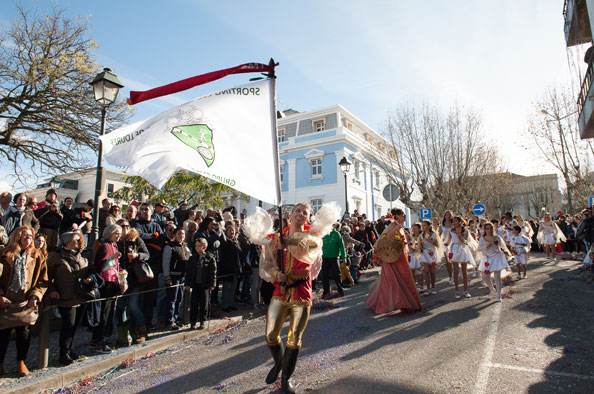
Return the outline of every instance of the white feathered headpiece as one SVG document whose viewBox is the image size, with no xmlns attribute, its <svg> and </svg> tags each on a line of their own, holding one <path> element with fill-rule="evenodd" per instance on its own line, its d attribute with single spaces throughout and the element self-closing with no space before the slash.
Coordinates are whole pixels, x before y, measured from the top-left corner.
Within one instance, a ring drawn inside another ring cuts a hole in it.
<svg viewBox="0 0 594 394">
<path fill-rule="evenodd" d="M 261 207 L 257 207 L 255 213 L 247 217 L 244 221 L 243 228 L 245 233 L 250 240 L 252 242 L 259 245 L 267 245 L 270 241 L 268 235 L 274 232 L 273 221 L 272 217 L 263 209 Z"/>
<path fill-rule="evenodd" d="M 312 219 L 310 232 L 317 236 L 322 237 L 330 233 L 334 224 L 340 219 L 341 215 L 341 207 L 335 202 L 330 202 L 323 205 L 318 211 Z"/>
</svg>

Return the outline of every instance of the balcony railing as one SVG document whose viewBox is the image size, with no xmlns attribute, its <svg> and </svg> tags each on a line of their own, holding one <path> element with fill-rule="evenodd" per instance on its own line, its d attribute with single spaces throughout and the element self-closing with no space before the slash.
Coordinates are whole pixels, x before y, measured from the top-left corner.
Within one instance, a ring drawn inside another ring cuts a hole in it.
<svg viewBox="0 0 594 394">
<path fill-rule="evenodd" d="M 594 79 L 594 68 L 592 63 L 592 59 L 590 57 L 587 70 L 583 81 L 581 87 L 577 102 L 578 109 L 578 113 L 581 114 L 584 105 L 585 105 L 592 83 Z"/>
</svg>

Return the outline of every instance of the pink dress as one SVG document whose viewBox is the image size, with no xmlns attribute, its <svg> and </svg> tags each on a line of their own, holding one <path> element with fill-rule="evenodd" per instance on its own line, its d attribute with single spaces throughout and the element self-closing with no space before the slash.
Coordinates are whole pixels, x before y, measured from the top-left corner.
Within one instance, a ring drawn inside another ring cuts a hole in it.
<svg viewBox="0 0 594 394">
<path fill-rule="evenodd" d="M 415 311 L 421 309 L 421 303 L 408 262 L 408 253 L 405 247 L 397 260 L 390 263 L 382 261 L 378 255 L 378 263 L 381 264 L 381 270 L 380 277 L 372 287 L 371 291 L 366 298 L 365 303 L 378 314 L 385 313 L 400 309 L 406 311 Z M 402 230 L 397 233 L 391 225 L 382 235 L 390 238 L 399 235 L 404 238 Z"/>
</svg>

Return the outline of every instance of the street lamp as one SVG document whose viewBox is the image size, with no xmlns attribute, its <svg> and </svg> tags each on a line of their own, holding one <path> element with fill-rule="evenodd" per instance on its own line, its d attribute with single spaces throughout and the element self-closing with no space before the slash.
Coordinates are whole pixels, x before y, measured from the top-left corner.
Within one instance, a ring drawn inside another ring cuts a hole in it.
<svg viewBox="0 0 594 394">
<path fill-rule="evenodd" d="M 345 217 L 348 216 L 349 210 L 348 200 L 347 189 L 347 173 L 349 172 L 351 164 L 347 159 L 343 156 L 339 163 L 340 168 L 344 175 L 345 195 Z"/>
<path fill-rule="evenodd" d="M 101 106 L 101 121 L 100 136 L 104 136 L 106 120 L 106 113 L 108 106 L 115 102 L 119 91 L 123 86 L 115 74 L 113 74 L 109 68 L 104 68 L 94 79 L 90 84 L 93 87 L 95 99 Z M 99 199 L 101 192 L 103 170 L 102 165 L 102 144 L 99 139 L 98 158 L 96 173 L 96 182 L 94 200 L 93 217 L 91 237 L 89 244 L 92 249 L 95 240 L 99 239 L 99 230 L 98 226 L 99 212 Z"/>
</svg>

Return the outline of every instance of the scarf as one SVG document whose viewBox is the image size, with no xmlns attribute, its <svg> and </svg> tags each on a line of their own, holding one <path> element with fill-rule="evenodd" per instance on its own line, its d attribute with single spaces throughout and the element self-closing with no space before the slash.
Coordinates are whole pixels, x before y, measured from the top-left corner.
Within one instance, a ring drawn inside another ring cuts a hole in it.
<svg viewBox="0 0 594 394">
<path fill-rule="evenodd" d="M 18 293 L 25 290 L 27 279 L 27 269 L 26 265 L 27 259 L 27 252 L 23 252 L 19 255 L 15 255 L 14 260 L 14 273 L 12 277 L 11 283 L 9 287 L 9 290 L 14 293 Z"/>
</svg>

